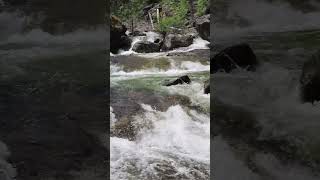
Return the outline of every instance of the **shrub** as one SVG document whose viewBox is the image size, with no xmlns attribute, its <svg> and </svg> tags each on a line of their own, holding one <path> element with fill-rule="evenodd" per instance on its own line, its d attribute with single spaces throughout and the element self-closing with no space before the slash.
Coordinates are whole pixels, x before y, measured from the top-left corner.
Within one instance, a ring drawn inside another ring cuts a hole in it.
<svg viewBox="0 0 320 180">
<path fill-rule="evenodd" d="M 181 28 L 186 23 L 186 19 L 189 8 L 188 1 L 186 0 L 163 0 L 162 3 L 164 7 L 168 8 L 169 11 L 174 13 L 172 14 L 174 15 L 167 17 L 163 17 L 160 21 L 159 25 L 157 26 L 157 30 L 162 32 L 166 32 L 172 27 L 177 28 Z"/>
<path fill-rule="evenodd" d="M 204 15 L 208 5 L 209 5 L 208 0 L 197 0 L 197 8 L 196 6 L 197 10 L 197 15 L 200 16 Z"/>
</svg>

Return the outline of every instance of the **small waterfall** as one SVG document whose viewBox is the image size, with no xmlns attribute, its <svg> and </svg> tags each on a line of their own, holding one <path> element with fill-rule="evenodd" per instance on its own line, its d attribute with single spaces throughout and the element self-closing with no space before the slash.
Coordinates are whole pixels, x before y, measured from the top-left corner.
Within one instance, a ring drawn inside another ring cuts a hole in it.
<svg viewBox="0 0 320 180">
<path fill-rule="evenodd" d="M 146 56 L 160 56 L 168 53 L 175 52 L 188 52 L 199 49 L 209 49 L 208 45 L 211 44 L 207 41 L 202 39 L 203 38 L 198 37 L 193 40 L 193 44 L 187 47 L 182 47 L 172 50 L 168 52 L 164 52 L 148 53 L 137 53 L 132 50 L 132 49 L 136 43 L 143 41 L 155 42 L 155 40 L 164 38 L 161 35 L 155 32 L 149 31 L 150 32 L 146 32 L 146 36 L 136 36 L 132 37 L 132 41 L 130 49 L 126 51 L 124 50 L 120 50 L 120 52 L 116 55 L 130 55 L 132 54 Z M 110 55 L 113 56 L 113 54 Z"/>
</svg>

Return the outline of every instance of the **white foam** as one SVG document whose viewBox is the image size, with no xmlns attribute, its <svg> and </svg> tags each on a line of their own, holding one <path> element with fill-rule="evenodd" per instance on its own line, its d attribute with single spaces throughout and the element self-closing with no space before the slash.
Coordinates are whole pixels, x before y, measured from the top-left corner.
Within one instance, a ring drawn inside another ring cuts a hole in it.
<svg viewBox="0 0 320 180">
<path fill-rule="evenodd" d="M 188 52 L 199 49 L 209 49 L 208 44 L 209 46 L 209 42 L 199 37 L 198 37 L 193 40 L 193 44 L 187 47 L 183 47 L 177 48 L 173 50 L 166 52 L 146 53 L 138 53 L 133 51 L 132 49 L 135 43 L 148 39 L 146 40 L 153 42 L 157 37 L 158 39 L 159 34 L 152 32 L 147 32 L 147 37 L 139 36 L 133 38 L 132 40 L 131 47 L 128 51 L 120 50 L 118 54 L 116 55 L 133 55 L 131 54 L 137 55 L 143 57 L 150 57 L 150 58 L 154 57 L 165 56 L 169 53 L 184 52 Z"/>
<path fill-rule="evenodd" d="M 117 65 L 111 64 L 111 75 L 114 76 L 126 76 L 130 77 L 134 76 L 137 77 L 156 76 L 154 75 L 161 76 L 168 76 L 184 74 L 188 73 L 201 72 L 209 71 L 210 69 L 210 65 L 204 65 L 199 62 L 186 61 L 180 62 L 182 63 L 177 63 L 173 60 L 171 60 L 170 66 L 171 67 L 167 70 L 160 69 L 155 67 L 146 69 L 138 70 L 127 72 L 123 71 L 122 67 Z"/>
<path fill-rule="evenodd" d="M 271 65 L 264 64 L 256 73 L 240 71 L 233 74 L 226 74 L 220 73 L 215 74 L 214 79 L 216 83 L 215 89 L 216 97 L 228 104 L 236 105 L 244 107 L 254 114 L 256 117 L 258 122 L 264 127 L 260 138 L 285 138 L 303 148 L 307 145 L 314 145 L 316 146 L 320 144 L 320 138 L 319 134 L 320 124 L 319 120 L 320 114 L 320 104 L 302 103 L 301 104 L 299 88 L 299 81 L 298 81 L 300 72 L 287 70 L 287 69 Z M 307 152 L 311 149 L 303 149 Z"/>
<path fill-rule="evenodd" d="M 195 105 L 202 107 L 209 112 L 210 108 L 210 94 L 204 94 L 204 83 L 202 82 L 193 81 L 191 84 L 185 84 L 167 87 L 162 87 L 168 90 L 170 94 L 178 94 L 186 96 L 190 98 L 190 99 L 194 106 Z"/>
<path fill-rule="evenodd" d="M 110 128 L 112 128 L 117 121 L 116 117 L 113 111 L 113 109 L 110 105 Z"/>
<path fill-rule="evenodd" d="M 165 177 L 164 174 L 174 171 L 173 177 L 185 176 L 192 179 L 195 175 L 191 172 L 198 174 L 203 179 L 208 179 L 210 156 L 210 121 L 208 116 L 200 115 L 194 111 L 187 111 L 178 105 L 170 107 L 166 112 L 157 111 L 146 105 L 141 105 L 146 113 L 136 116 L 134 122 L 139 126 L 144 124 L 144 128 L 139 133 L 136 141 L 129 141 L 121 138 L 111 137 L 110 149 L 111 179 L 150 179 L 154 178 Z M 146 125 L 152 123 L 152 129 Z M 200 167 L 197 171 L 194 165 Z M 159 171 L 159 168 L 163 170 L 163 172 Z M 165 169 L 170 170 L 166 173 Z"/>
</svg>

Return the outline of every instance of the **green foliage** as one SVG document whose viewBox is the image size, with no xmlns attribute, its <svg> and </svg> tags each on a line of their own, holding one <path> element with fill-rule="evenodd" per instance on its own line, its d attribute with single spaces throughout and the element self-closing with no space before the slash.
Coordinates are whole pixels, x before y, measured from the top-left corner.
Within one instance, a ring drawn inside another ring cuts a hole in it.
<svg viewBox="0 0 320 180">
<path fill-rule="evenodd" d="M 185 24 L 187 20 L 187 15 L 190 9 L 189 4 L 189 0 L 121 0 L 115 1 L 111 4 L 111 10 L 113 14 L 119 17 L 122 21 L 126 21 L 128 24 L 141 18 L 143 8 L 147 5 L 154 2 L 158 2 L 162 4 L 163 10 L 167 16 L 162 16 L 158 25 L 156 25 L 157 30 L 163 32 L 167 32 L 171 27 L 178 28 L 182 28 Z M 197 9 L 203 13 L 205 10 L 209 0 L 198 0 L 198 4 Z"/>
<path fill-rule="evenodd" d="M 160 20 L 160 22 L 158 26 L 157 25 L 157 30 L 161 32 L 165 32 L 169 31 L 170 27 L 181 27 L 183 25 L 183 21 L 182 21 L 178 19 L 176 18 L 178 17 L 173 16 L 171 17 L 166 17 Z"/>
<path fill-rule="evenodd" d="M 208 0 L 197 0 L 197 8 L 196 6 L 197 10 L 197 15 L 200 16 L 204 15 L 208 5 L 209 5 L 209 4 Z"/>
<path fill-rule="evenodd" d="M 127 21 L 130 19 L 139 19 L 141 15 L 141 12 L 143 8 L 148 2 L 145 0 L 129 0 L 128 2 L 119 4 L 118 3 L 117 8 L 112 9 L 112 14 L 114 14 L 120 18 L 125 21 Z"/>
<path fill-rule="evenodd" d="M 160 21 L 159 25 L 157 26 L 157 30 L 162 32 L 166 32 L 168 31 L 170 27 L 180 28 L 181 27 L 186 23 L 187 15 L 189 8 L 188 0 L 162 0 L 162 5 L 167 8 L 169 8 L 166 10 L 172 12 L 172 16 L 163 17 Z"/>
</svg>

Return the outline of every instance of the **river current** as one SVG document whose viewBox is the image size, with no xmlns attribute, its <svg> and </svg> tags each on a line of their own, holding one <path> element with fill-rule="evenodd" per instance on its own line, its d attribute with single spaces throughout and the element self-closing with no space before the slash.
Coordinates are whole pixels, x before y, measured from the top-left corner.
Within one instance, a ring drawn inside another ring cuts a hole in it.
<svg viewBox="0 0 320 180">
<path fill-rule="evenodd" d="M 117 124 L 126 123 L 125 120 L 130 121 L 130 125 L 135 133 L 135 137 L 119 137 L 117 135 L 111 136 L 110 143 L 110 155 L 111 179 L 205 179 L 209 179 L 210 171 L 210 118 L 209 114 L 210 104 L 210 95 L 204 94 L 204 87 L 203 82 L 209 78 L 209 72 L 210 66 L 208 58 L 193 56 L 185 56 L 182 54 L 199 50 L 208 52 L 207 42 L 201 39 L 195 39 L 193 44 L 186 48 L 176 49 L 170 52 L 143 54 L 135 53 L 130 50 L 126 52 L 121 52 L 120 55 L 111 55 L 111 105 L 110 109 L 111 117 L 111 134 L 117 131 Z M 183 75 L 188 75 L 192 81 L 191 84 L 186 84 L 168 87 L 161 85 L 167 80 L 172 80 Z M 124 93 L 128 98 L 122 100 L 118 92 Z M 181 53 L 181 56 L 166 56 L 170 53 Z M 147 33 L 148 39 L 152 39 L 153 33 Z M 138 36 L 133 41 L 133 43 L 140 41 Z M 180 98 L 187 99 L 184 101 L 175 100 Z"/>
</svg>

